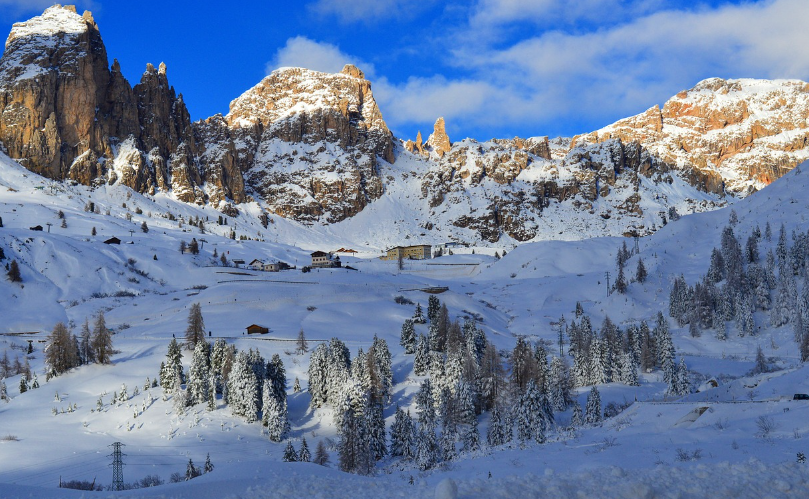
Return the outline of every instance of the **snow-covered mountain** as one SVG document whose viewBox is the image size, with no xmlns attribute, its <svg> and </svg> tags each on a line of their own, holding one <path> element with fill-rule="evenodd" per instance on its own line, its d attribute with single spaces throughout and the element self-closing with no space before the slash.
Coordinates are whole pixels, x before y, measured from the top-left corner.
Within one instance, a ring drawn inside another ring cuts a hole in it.
<svg viewBox="0 0 809 499">
<path fill-rule="evenodd" d="M 451 142 L 441 118 L 427 141 L 395 139 L 388 129 L 362 71 L 350 65 L 336 75 L 296 68 L 280 68 L 232 102 L 229 114 L 191 123 L 183 99 L 169 84 L 165 65 L 147 67 L 140 82 L 133 87 L 122 77 L 117 61 L 110 68 L 100 32 L 89 11 L 79 16 L 74 8 L 54 6 L 35 18 L 14 25 L 0 63 L 0 138 L 5 152 L 32 171 L 57 180 L 71 180 L 87 185 L 122 184 L 146 194 L 164 193 L 182 201 L 208 205 L 232 215 L 236 205 L 255 202 L 263 212 L 302 222 L 328 234 L 373 225 L 374 239 L 400 245 L 404 234 L 429 243 L 449 240 L 509 246 L 524 241 L 651 233 L 663 225 L 671 207 L 681 214 L 715 209 L 771 182 L 809 156 L 806 138 L 807 85 L 799 81 L 707 80 L 640 115 L 571 140 L 540 137 L 479 142 L 472 139 Z M 357 245 L 369 239 L 369 235 L 349 233 Z"/>
</svg>

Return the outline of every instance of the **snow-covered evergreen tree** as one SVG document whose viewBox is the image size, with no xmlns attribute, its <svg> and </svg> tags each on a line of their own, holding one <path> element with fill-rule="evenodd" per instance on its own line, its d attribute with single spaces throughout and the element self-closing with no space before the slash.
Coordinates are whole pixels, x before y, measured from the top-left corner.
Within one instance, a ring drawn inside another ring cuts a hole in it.
<svg viewBox="0 0 809 499">
<path fill-rule="evenodd" d="M 430 379 L 426 379 L 421 384 L 420 388 L 415 396 L 415 401 L 417 405 L 417 412 L 419 416 L 419 420 L 422 424 L 422 426 L 435 426 L 436 422 L 435 401 L 432 386 Z"/>
<path fill-rule="evenodd" d="M 567 407 L 571 400 L 570 389 L 571 387 L 568 367 L 564 359 L 559 357 L 553 357 L 550 367 L 548 396 L 552 407 L 557 411 L 564 411 Z"/>
<path fill-rule="evenodd" d="M 397 406 L 393 423 L 390 429 L 390 453 L 392 457 L 404 457 L 412 455 L 412 450 L 414 436 L 413 433 L 413 424 L 410 416 Z"/>
<path fill-rule="evenodd" d="M 422 308 L 419 302 L 418 304 L 417 302 L 416 307 L 414 314 L 412 318 L 412 322 L 415 324 L 422 324 L 426 323 L 426 320 L 423 314 Z"/>
<path fill-rule="evenodd" d="M 205 474 L 213 471 L 214 467 L 210 459 L 210 455 L 209 452 L 206 456 L 206 459 L 203 470 Z"/>
<path fill-rule="evenodd" d="M 373 459 L 378 460 L 382 459 L 387 453 L 386 434 L 382 403 L 371 401 L 367 407 L 365 415 L 368 432 L 368 440 L 369 450 Z"/>
<path fill-rule="evenodd" d="M 584 424 L 597 424 L 601 422 L 603 418 L 602 408 L 600 394 L 594 385 L 588 395 L 584 416 Z"/>
<path fill-rule="evenodd" d="M 435 432 L 434 426 L 422 424 L 419 428 L 417 433 L 415 457 L 414 459 L 420 470 L 427 470 L 432 468 L 438 463 L 439 449 Z"/>
<path fill-rule="evenodd" d="M 240 351 L 236 357 L 232 369 L 228 382 L 228 401 L 233 415 L 242 417 L 248 422 L 253 422 L 257 420 L 259 409 L 257 401 L 259 394 L 259 381 L 255 374 L 250 360 L 248 356 L 244 351 Z"/>
<path fill-rule="evenodd" d="M 264 380 L 263 399 L 262 424 L 267 427 L 269 439 L 274 442 L 280 442 L 285 438 L 290 428 L 287 412 L 286 402 L 286 398 L 279 400 L 274 396 L 270 380 Z"/>
<path fill-rule="evenodd" d="M 636 281 L 642 284 L 646 281 L 648 274 L 643 261 L 639 256 L 636 269 L 635 278 Z"/>
<path fill-rule="evenodd" d="M 502 365 L 500 357 L 494 344 L 488 343 L 486 346 L 478 373 L 479 377 L 480 399 L 483 409 L 488 410 L 494 407 L 505 391 L 506 387 L 506 381 L 505 370 Z"/>
<path fill-rule="evenodd" d="M 440 309 L 440 301 L 435 295 L 431 295 L 428 299 L 427 317 L 431 324 L 437 321 Z"/>
<path fill-rule="evenodd" d="M 480 446 L 480 436 L 477 419 L 473 419 L 471 424 L 467 425 L 462 439 L 464 452 L 473 452 L 479 450 Z"/>
<path fill-rule="evenodd" d="M 490 447 L 493 447 L 501 445 L 505 443 L 505 433 L 504 422 L 499 408 L 496 404 L 492 410 L 489 425 L 487 432 L 487 442 Z"/>
<path fill-rule="evenodd" d="M 195 405 L 201 403 L 207 402 L 209 398 L 210 367 L 209 354 L 209 345 L 203 338 L 196 343 L 188 376 L 187 385 L 187 389 L 189 393 L 189 405 Z"/>
<path fill-rule="evenodd" d="M 414 360 L 414 373 L 418 376 L 422 376 L 428 373 L 430 357 L 429 347 L 427 338 L 423 335 L 419 335 L 416 344 Z"/>
<path fill-rule="evenodd" d="M 355 415 L 353 410 L 348 410 L 343 414 L 341 424 L 339 451 L 339 466 L 342 471 L 356 474 L 367 475 L 371 473 L 374 461 L 370 447 L 368 431 L 365 418 L 360 415 Z"/>
<path fill-rule="evenodd" d="M 405 354 L 414 354 L 416 349 L 416 334 L 414 326 L 414 321 L 410 319 L 406 319 L 403 324 L 400 335 L 400 344 L 405 350 Z"/>
<path fill-rule="evenodd" d="M 282 460 L 285 462 L 298 462 L 298 455 L 293 446 L 292 442 L 288 441 L 283 454 Z"/>
<path fill-rule="evenodd" d="M 688 370 L 683 357 L 681 357 L 678 365 L 676 379 L 676 394 L 681 396 L 686 395 L 690 393 L 690 384 L 688 376 Z"/>
<path fill-rule="evenodd" d="M 576 427 L 581 427 L 584 423 L 584 417 L 581 406 L 577 400 L 573 402 L 573 411 L 571 419 L 571 426 L 575 428 Z"/>
<path fill-rule="evenodd" d="M 628 352 L 624 354 L 623 359 L 621 377 L 621 382 L 629 386 L 639 386 L 638 373 L 638 365 L 634 355 Z"/>
<path fill-rule="evenodd" d="M 303 462 L 311 462 L 311 454 L 306 441 L 305 437 L 302 437 L 301 447 L 298 453 L 298 461 Z"/>
</svg>

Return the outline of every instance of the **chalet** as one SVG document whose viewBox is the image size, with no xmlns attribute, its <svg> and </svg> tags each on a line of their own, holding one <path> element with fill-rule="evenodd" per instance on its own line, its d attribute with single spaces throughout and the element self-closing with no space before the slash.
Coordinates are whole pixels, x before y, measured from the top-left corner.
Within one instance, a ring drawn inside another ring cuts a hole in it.
<svg viewBox="0 0 809 499">
<path fill-rule="evenodd" d="M 269 262 L 264 264 L 262 270 L 268 272 L 279 272 L 280 270 L 280 264 L 277 262 Z"/>
<path fill-rule="evenodd" d="M 115 237 L 112 237 L 104 241 L 104 244 L 114 244 L 119 245 L 121 244 L 121 240 L 119 238 Z"/>
<path fill-rule="evenodd" d="M 249 269 L 261 271 L 264 270 L 265 265 L 263 261 L 258 259 L 254 259 L 248 266 Z"/>
<path fill-rule="evenodd" d="M 246 328 L 248 334 L 266 334 L 270 331 L 267 327 L 259 326 L 261 325 L 252 324 Z"/>
<path fill-rule="evenodd" d="M 381 258 L 384 260 L 398 260 L 399 258 L 406 259 L 417 260 L 430 259 L 432 256 L 430 245 L 414 245 L 412 246 L 398 246 L 387 250 L 386 255 Z"/>
<path fill-rule="evenodd" d="M 29 229 L 33 231 L 43 231 L 43 227 L 41 225 L 37 225 L 37 226 L 30 227 Z"/>
<path fill-rule="evenodd" d="M 320 251 L 316 251 L 311 253 L 311 257 L 312 261 L 311 266 L 313 268 L 322 268 L 341 267 L 339 256 L 335 256 L 330 253 Z"/>
<path fill-rule="evenodd" d="M 240 266 L 245 264 L 245 260 L 241 259 L 232 259 L 231 261 L 235 267 L 239 268 Z"/>
</svg>

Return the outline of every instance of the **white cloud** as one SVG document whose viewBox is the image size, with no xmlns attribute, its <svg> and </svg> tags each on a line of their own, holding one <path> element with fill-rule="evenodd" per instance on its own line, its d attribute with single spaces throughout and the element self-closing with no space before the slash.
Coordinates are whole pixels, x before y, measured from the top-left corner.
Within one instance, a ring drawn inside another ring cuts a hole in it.
<svg viewBox="0 0 809 499">
<path fill-rule="evenodd" d="M 579 116 L 605 125 L 615 119 L 640 112 L 707 77 L 752 77 L 809 79 L 809 34 L 804 21 L 809 18 L 809 3 L 804 0 L 769 0 L 693 11 L 670 10 L 637 16 L 619 24 L 606 25 L 585 32 L 554 30 L 501 47 L 477 35 L 479 27 L 471 25 L 466 33 L 454 33 L 446 45 L 452 48 L 447 62 L 465 76 L 412 79 L 398 85 L 385 81 L 375 87 L 383 111 L 392 128 L 431 125 L 436 116 L 444 115 L 450 128 L 454 121 L 494 130 L 531 126 L 536 134 L 554 133 L 559 122 L 574 123 Z M 535 2 L 515 0 L 499 0 L 497 4 L 504 7 L 500 20 L 488 19 L 493 23 L 508 23 L 521 8 Z M 559 6 L 556 0 L 540 0 L 535 3 L 550 9 Z M 495 0 L 485 0 L 481 8 L 494 4 Z M 473 15 L 469 23 L 478 22 Z"/>
<path fill-rule="evenodd" d="M 348 23 L 355 22 L 364 22 L 368 23 L 393 18 L 412 18 L 435 1 L 433 0 L 318 0 L 309 7 L 314 12 L 321 15 L 334 15 L 342 22 Z"/>
<path fill-rule="evenodd" d="M 335 73 L 341 71 L 345 64 L 353 64 L 359 68 L 365 73 L 367 78 L 373 77 L 374 73 L 373 65 L 343 52 L 337 46 L 323 42 L 318 42 L 302 36 L 287 39 L 286 44 L 277 51 L 273 60 L 268 63 L 266 67 L 267 74 L 280 67 L 301 67 L 322 72 Z"/>
</svg>

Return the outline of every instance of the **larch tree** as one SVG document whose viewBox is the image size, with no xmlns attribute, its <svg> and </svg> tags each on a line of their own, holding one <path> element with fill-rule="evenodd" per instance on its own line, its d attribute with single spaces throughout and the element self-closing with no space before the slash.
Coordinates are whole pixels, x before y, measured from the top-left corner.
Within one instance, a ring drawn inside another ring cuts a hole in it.
<svg viewBox="0 0 809 499">
<path fill-rule="evenodd" d="M 12 260 L 9 265 L 9 268 L 7 274 L 8 279 L 12 282 L 22 282 L 19 266 L 16 260 Z"/>
<path fill-rule="evenodd" d="M 49 336 L 47 345 L 45 349 L 45 361 L 49 368 L 46 379 L 56 376 L 76 367 L 80 364 L 79 354 L 72 336 L 63 322 L 58 322 L 55 326 L 52 332 Z"/>
<path fill-rule="evenodd" d="M 93 355 L 98 363 L 103 364 L 111 364 L 111 357 L 113 353 L 112 336 L 110 330 L 106 327 L 105 318 L 103 312 L 99 312 L 94 325 L 92 341 L 92 345 Z"/>
<path fill-rule="evenodd" d="M 194 349 L 198 341 L 203 340 L 205 335 L 205 327 L 200 304 L 195 302 L 191 307 L 188 318 L 188 324 L 185 336 L 187 348 L 190 350 Z"/>
</svg>

